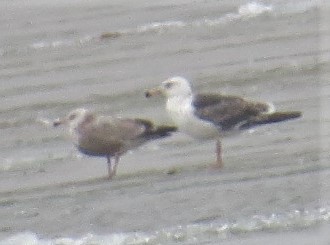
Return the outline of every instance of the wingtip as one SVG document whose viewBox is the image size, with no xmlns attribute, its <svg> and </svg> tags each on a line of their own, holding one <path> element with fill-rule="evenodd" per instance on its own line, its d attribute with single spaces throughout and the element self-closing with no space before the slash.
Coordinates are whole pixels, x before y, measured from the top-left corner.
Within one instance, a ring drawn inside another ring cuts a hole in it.
<svg viewBox="0 0 330 245">
<path fill-rule="evenodd" d="M 156 133 L 160 136 L 170 136 L 172 133 L 177 131 L 179 129 L 175 126 L 159 126 L 158 128 L 157 126 Z"/>
<path fill-rule="evenodd" d="M 297 118 L 303 117 L 301 116 L 303 115 L 301 111 L 292 111 L 291 113 L 290 111 L 290 115 L 293 117 L 291 117 L 292 119 Z"/>
<path fill-rule="evenodd" d="M 266 114 L 260 115 L 256 117 L 249 120 L 243 124 L 238 128 L 242 129 L 247 129 L 256 126 L 266 124 L 276 123 L 289 120 L 300 118 L 302 116 L 302 112 L 298 111 L 290 111 L 288 112 L 275 112 L 270 114 Z"/>
</svg>

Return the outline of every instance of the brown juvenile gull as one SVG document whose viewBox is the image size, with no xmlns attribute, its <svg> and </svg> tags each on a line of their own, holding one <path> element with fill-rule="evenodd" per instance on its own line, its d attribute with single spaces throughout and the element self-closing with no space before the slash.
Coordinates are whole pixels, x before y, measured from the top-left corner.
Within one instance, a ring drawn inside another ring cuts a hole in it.
<svg viewBox="0 0 330 245">
<path fill-rule="evenodd" d="M 197 139 L 201 139 L 216 138 L 216 151 L 217 161 L 215 166 L 219 168 L 223 167 L 221 143 L 220 138 L 229 134 L 234 131 L 238 131 L 250 128 L 259 125 L 268 124 L 293 119 L 301 116 L 301 112 L 297 111 L 281 112 L 276 112 L 274 107 L 271 103 L 256 102 L 250 101 L 237 96 L 225 95 L 212 93 L 206 94 L 193 94 L 191 88 L 190 84 L 184 77 L 173 77 L 162 82 L 161 86 L 148 90 L 144 93 L 146 97 L 162 94 L 167 96 L 166 109 L 179 130 Z"/>
<path fill-rule="evenodd" d="M 65 117 L 58 119 L 53 122 L 53 126 L 58 126 L 63 124 L 69 126 L 69 132 L 73 142 L 82 153 L 92 156 L 103 156 L 107 158 L 109 179 L 115 176 L 120 157 L 122 155 L 129 150 L 139 146 L 147 141 L 161 138 L 169 136 L 172 132 L 176 131 L 176 127 L 170 126 L 161 126 L 155 127 L 151 121 L 144 119 L 116 118 L 117 117 L 98 115 L 86 109 L 80 108 L 72 111 Z M 111 164 L 111 158 L 115 159 L 114 165 Z"/>
</svg>

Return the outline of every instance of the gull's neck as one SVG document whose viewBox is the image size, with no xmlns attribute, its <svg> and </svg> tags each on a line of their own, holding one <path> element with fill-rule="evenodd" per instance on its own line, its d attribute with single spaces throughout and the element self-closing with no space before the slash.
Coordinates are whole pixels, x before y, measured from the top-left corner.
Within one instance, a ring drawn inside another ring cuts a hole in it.
<svg viewBox="0 0 330 245">
<path fill-rule="evenodd" d="M 180 124 L 184 122 L 185 121 L 185 117 L 192 114 L 193 113 L 192 102 L 193 98 L 192 94 L 189 94 L 185 95 L 179 95 L 168 97 L 166 105 L 166 109 L 174 122 L 178 124 Z"/>
<path fill-rule="evenodd" d="M 218 136 L 218 131 L 216 127 L 212 124 L 202 120 L 198 119 L 195 114 L 193 103 L 193 96 L 191 93 L 190 95 L 180 96 L 173 96 L 169 97 L 166 104 L 166 108 L 168 113 L 177 127 L 178 127 L 180 131 L 185 133 L 193 137 L 201 139 L 213 138 Z"/>
<path fill-rule="evenodd" d="M 89 118 L 89 115 L 83 115 L 85 116 L 81 116 L 75 120 L 70 123 L 69 127 L 69 131 L 72 137 L 77 141 L 87 133 L 85 128 L 87 124 L 89 124 L 90 123 L 92 118 Z"/>
<path fill-rule="evenodd" d="M 174 95 L 167 98 L 167 102 L 166 106 L 167 110 L 177 110 L 174 108 L 182 107 L 182 106 L 187 104 L 188 103 L 192 103 L 193 98 L 192 94 L 187 94 L 185 95 Z"/>
</svg>

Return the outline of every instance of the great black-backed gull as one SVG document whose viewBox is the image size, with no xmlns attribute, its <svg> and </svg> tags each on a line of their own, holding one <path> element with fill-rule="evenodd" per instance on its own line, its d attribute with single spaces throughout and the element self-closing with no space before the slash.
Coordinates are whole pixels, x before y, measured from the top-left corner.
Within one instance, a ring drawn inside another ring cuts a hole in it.
<svg viewBox="0 0 330 245">
<path fill-rule="evenodd" d="M 72 111 L 65 117 L 58 119 L 53 122 L 53 126 L 58 126 L 63 124 L 69 126 L 69 132 L 73 142 L 82 153 L 93 156 L 103 156 L 107 158 L 109 179 L 115 176 L 120 157 L 123 154 L 129 150 L 138 146 L 148 141 L 169 136 L 172 132 L 176 131 L 176 127 L 170 126 L 161 126 L 155 127 L 151 121 L 143 119 L 118 118 L 109 116 L 98 115 L 86 109 L 80 108 Z M 111 160 L 112 156 L 115 160 L 114 165 L 111 165 Z"/>
<path fill-rule="evenodd" d="M 167 96 L 166 109 L 169 114 L 178 128 L 178 130 L 198 139 L 212 138 L 216 138 L 216 151 L 217 161 L 215 166 L 219 168 L 223 168 L 221 137 L 228 135 L 233 131 L 244 130 L 259 125 L 268 124 L 293 119 L 301 116 L 301 112 L 297 111 L 280 112 L 276 112 L 274 107 L 271 103 L 255 102 L 247 100 L 237 96 L 225 95 L 212 93 L 198 94 L 193 95 L 190 83 L 184 77 L 173 77 L 166 80 L 158 87 L 150 89 L 145 92 L 145 97 L 150 97 L 162 94 Z"/>
</svg>

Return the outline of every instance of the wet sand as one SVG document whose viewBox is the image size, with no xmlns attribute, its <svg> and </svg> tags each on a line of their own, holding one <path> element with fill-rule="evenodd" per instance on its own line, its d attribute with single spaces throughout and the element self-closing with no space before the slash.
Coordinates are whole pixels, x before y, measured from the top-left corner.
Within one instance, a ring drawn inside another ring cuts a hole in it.
<svg viewBox="0 0 330 245">
<path fill-rule="evenodd" d="M 72 244 L 79 241 L 102 244 L 99 239 L 116 244 L 170 244 L 177 242 L 184 244 L 216 244 L 220 241 L 226 244 L 289 244 L 293 241 L 303 244 L 327 244 L 330 238 L 326 231 L 329 225 L 330 210 L 329 201 L 329 128 L 330 111 L 328 105 L 330 90 L 329 82 L 330 60 L 328 6 L 324 3 L 300 2 L 296 5 L 270 1 L 257 7 L 265 12 L 255 10 L 245 13 L 247 6 L 241 1 L 215 3 L 210 1 L 192 4 L 186 1 L 157 3 L 104 2 L 82 3 L 78 7 L 64 2 L 48 6 L 36 0 L 25 6 L 15 1 L 6 2 L 0 4 L 8 10 L 1 15 L 0 28 L 3 32 L 0 42 L 1 67 L 0 112 L 0 126 L 2 137 L 0 144 L 0 244 L 8 242 L 7 237 L 36 240 L 37 245 L 49 240 L 55 244 L 57 239 L 69 238 Z M 302 119 L 261 127 L 223 140 L 225 168 L 221 172 L 210 169 L 209 165 L 215 160 L 213 141 L 199 142 L 179 133 L 168 139 L 149 143 L 123 156 L 118 169 L 118 176 L 111 182 L 107 181 L 106 160 L 102 158 L 90 158 L 79 154 L 62 131 L 41 125 L 40 119 L 53 119 L 64 115 L 73 108 L 85 106 L 98 112 L 133 117 L 151 118 L 159 123 L 170 122 L 164 110 L 164 100 L 148 100 L 142 95 L 146 89 L 173 75 L 185 76 L 192 81 L 195 90 L 234 94 L 261 101 L 272 101 L 279 110 L 302 110 Z M 99 38 L 105 33 L 116 33 L 107 37 Z"/>
</svg>

